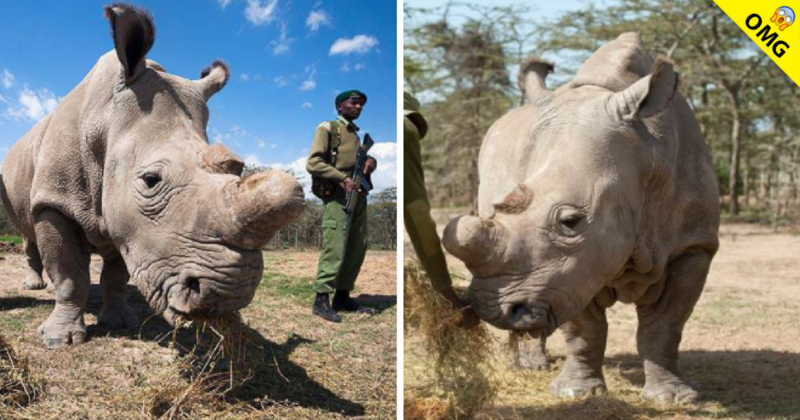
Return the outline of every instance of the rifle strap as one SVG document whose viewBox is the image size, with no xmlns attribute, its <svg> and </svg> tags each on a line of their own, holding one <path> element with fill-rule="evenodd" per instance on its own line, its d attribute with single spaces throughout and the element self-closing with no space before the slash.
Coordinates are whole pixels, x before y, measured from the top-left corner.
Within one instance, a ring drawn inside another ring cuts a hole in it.
<svg viewBox="0 0 800 420">
<path fill-rule="evenodd" d="M 334 120 L 330 122 L 331 130 L 331 134 L 329 137 L 329 148 L 331 156 L 330 165 L 336 168 L 336 162 L 339 149 L 342 141 L 339 126 L 339 122 Z"/>
</svg>

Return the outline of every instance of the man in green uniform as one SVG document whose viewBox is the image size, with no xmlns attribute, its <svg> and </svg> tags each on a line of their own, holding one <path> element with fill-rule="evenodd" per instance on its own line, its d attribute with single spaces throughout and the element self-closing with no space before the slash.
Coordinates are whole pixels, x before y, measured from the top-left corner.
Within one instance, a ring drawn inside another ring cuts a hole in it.
<svg viewBox="0 0 800 420">
<path fill-rule="evenodd" d="M 419 103 L 410 93 L 404 92 L 404 222 L 413 246 L 421 263 L 431 280 L 433 288 L 444 296 L 452 305 L 454 309 L 463 310 L 464 316 L 461 325 L 468 328 L 478 324 L 479 319 L 473 310 L 456 296 L 452 287 L 452 281 L 447 267 L 444 253 L 436 230 L 436 226 L 430 214 L 430 205 L 424 181 L 424 175 L 422 166 L 420 141 L 427 133 L 427 122 L 419 111 Z"/>
<path fill-rule="evenodd" d="M 315 288 L 317 292 L 311 313 L 333 322 L 341 322 L 338 311 L 372 313 L 371 309 L 359 305 L 350 295 L 366 254 L 367 246 L 367 198 L 359 193 L 353 212 L 351 221 L 345 230 L 345 220 L 348 215 L 344 211 L 347 193 L 360 188 L 353 182 L 352 175 L 361 143 L 358 134 L 359 129 L 353 121 L 359 117 L 368 97 L 358 90 L 348 90 L 338 95 L 335 100 L 338 116 L 337 120 L 324 122 L 317 127 L 307 162 L 307 172 L 329 186 L 322 198 L 324 207 L 322 224 L 323 234 L 323 248 L 320 255 Z M 368 157 L 364 166 L 364 173 L 370 175 L 378 164 L 374 158 Z M 330 299 L 330 293 L 334 293 L 332 305 Z"/>
</svg>

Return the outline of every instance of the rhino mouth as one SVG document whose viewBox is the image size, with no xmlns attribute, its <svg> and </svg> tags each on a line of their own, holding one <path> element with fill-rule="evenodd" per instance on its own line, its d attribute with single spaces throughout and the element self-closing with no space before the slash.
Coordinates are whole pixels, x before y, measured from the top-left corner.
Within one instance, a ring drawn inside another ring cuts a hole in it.
<svg viewBox="0 0 800 420">
<path fill-rule="evenodd" d="M 213 255 L 196 253 L 191 260 L 184 257 L 161 259 L 136 272 L 136 283 L 146 294 L 149 305 L 156 313 L 161 313 L 167 322 L 174 326 L 178 317 L 188 320 L 200 318 L 213 318 L 230 314 L 247 306 L 252 300 L 261 281 L 263 270 L 263 262 L 260 252 L 232 252 L 232 249 L 221 249 Z"/>
<path fill-rule="evenodd" d="M 498 328 L 506 330 L 524 331 L 535 337 L 551 335 L 563 321 L 567 320 L 563 315 L 570 311 L 573 305 L 571 299 L 564 292 L 557 289 L 545 286 L 531 280 L 513 279 L 506 277 L 486 279 L 475 277 L 472 282 L 469 289 L 469 299 L 473 308 L 481 319 Z"/>
<path fill-rule="evenodd" d="M 225 315 L 246 307 L 252 301 L 256 289 L 261 279 L 261 267 L 244 265 L 238 275 L 231 276 L 214 272 L 210 273 L 197 273 L 193 271 L 187 271 L 181 274 L 171 281 L 166 293 L 168 310 L 187 319 L 202 318 L 211 318 Z"/>
</svg>

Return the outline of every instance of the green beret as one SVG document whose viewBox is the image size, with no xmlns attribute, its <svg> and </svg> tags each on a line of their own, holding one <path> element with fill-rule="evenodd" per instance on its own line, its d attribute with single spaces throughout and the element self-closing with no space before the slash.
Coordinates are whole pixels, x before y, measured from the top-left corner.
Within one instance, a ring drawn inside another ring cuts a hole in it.
<svg viewBox="0 0 800 420">
<path fill-rule="evenodd" d="M 366 104 L 367 100 L 367 96 L 362 92 L 358 90 L 348 90 L 343 92 L 336 96 L 335 101 L 335 105 L 337 105 L 343 101 L 347 100 L 352 98 L 363 99 L 363 104 Z"/>
</svg>

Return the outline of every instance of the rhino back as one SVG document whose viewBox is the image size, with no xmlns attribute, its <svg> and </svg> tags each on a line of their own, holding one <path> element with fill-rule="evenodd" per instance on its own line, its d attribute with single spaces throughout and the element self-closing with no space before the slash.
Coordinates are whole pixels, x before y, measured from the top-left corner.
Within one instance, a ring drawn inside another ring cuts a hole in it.
<svg viewBox="0 0 800 420">
<path fill-rule="evenodd" d="M 92 243 L 96 245 L 105 244 L 99 229 L 98 218 L 101 213 L 102 168 L 105 151 L 104 115 L 113 93 L 114 77 L 119 67 L 113 54 L 109 52 L 101 58 L 88 74 L 62 101 L 54 112 L 41 121 L 12 148 L 3 167 L 3 182 L 20 228 L 28 237 L 33 237 L 33 222 L 37 214 L 45 208 L 52 208 L 79 223 Z"/>
</svg>

